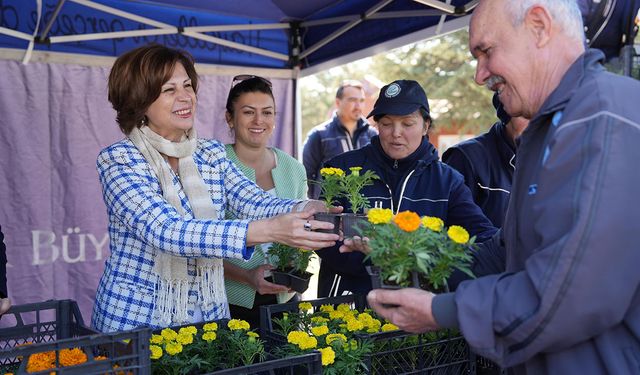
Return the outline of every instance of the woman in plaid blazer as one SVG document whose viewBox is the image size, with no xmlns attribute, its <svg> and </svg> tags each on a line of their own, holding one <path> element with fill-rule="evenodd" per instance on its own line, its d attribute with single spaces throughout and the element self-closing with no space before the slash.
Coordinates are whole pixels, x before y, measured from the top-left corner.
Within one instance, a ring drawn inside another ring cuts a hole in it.
<svg viewBox="0 0 640 375">
<path fill-rule="evenodd" d="M 222 258 L 250 259 L 255 244 L 270 242 L 280 242 L 307 249 L 315 249 L 333 245 L 339 236 L 312 231 L 312 229 L 330 229 L 331 225 L 311 219 L 313 213 L 324 208 L 322 202 L 281 199 L 269 195 L 248 179 L 226 157 L 224 145 L 214 140 L 198 139 L 193 126 L 196 106 L 197 78 L 191 57 L 184 52 L 157 45 L 149 45 L 132 50 L 117 59 L 109 75 L 109 99 L 117 113 L 117 122 L 127 138 L 102 150 L 96 160 L 109 220 L 110 253 L 98 288 L 91 325 L 102 332 L 120 331 L 146 325 L 154 328 L 229 317 L 222 272 Z M 239 220 L 224 220 L 225 211 L 232 212 Z"/>
</svg>

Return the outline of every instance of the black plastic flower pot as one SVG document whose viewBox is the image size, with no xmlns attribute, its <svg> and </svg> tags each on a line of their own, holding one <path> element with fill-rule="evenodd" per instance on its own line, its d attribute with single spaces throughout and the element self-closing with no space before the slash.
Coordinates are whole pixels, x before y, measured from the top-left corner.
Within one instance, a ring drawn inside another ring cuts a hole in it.
<svg viewBox="0 0 640 375">
<path fill-rule="evenodd" d="M 290 275 L 290 285 L 291 289 L 299 293 L 305 292 L 308 288 L 309 284 L 312 274 L 307 272 L 298 273 L 292 272 Z"/>
<path fill-rule="evenodd" d="M 350 238 L 356 236 L 361 236 L 359 229 L 361 230 L 365 228 L 368 224 L 367 215 L 361 214 L 343 213 L 341 218 L 342 224 L 342 228 L 343 234 L 345 238 Z"/>
<path fill-rule="evenodd" d="M 330 230 L 318 229 L 316 231 L 324 233 L 330 233 L 339 234 L 339 230 L 341 217 L 341 214 L 327 213 L 316 213 L 314 216 L 314 220 L 332 223 L 334 225 L 334 229 Z"/>
<path fill-rule="evenodd" d="M 288 272 L 278 271 L 274 271 L 271 271 L 271 275 L 272 281 L 275 284 L 281 285 L 289 287 L 291 286 L 291 276 Z"/>
<path fill-rule="evenodd" d="M 393 285 L 387 284 L 382 280 L 380 268 L 377 266 L 370 265 L 372 266 L 365 266 L 367 273 L 369 274 L 373 290 L 374 289 L 401 289 L 402 287 L 398 285 Z"/>
<path fill-rule="evenodd" d="M 371 279 L 373 289 L 379 288 L 386 289 L 400 289 L 404 287 L 399 285 L 394 284 L 390 284 L 382 280 L 380 267 L 371 265 L 372 266 L 365 266 L 366 269 Z M 415 288 L 423 289 L 424 283 L 421 279 L 419 272 L 415 271 L 411 271 L 411 282 L 409 286 Z"/>
</svg>

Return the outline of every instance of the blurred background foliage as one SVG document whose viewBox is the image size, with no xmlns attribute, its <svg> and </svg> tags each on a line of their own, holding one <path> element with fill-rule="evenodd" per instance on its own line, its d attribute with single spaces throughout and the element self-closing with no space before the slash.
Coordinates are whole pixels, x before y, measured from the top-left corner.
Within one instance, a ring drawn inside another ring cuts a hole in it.
<svg viewBox="0 0 640 375">
<path fill-rule="evenodd" d="M 495 121 L 495 111 L 491 103 L 492 93 L 483 86 L 477 85 L 473 79 L 476 64 L 468 49 L 468 31 L 464 29 L 437 38 L 416 43 L 386 52 L 307 77 L 300 80 L 301 87 L 303 139 L 312 127 L 325 121 L 330 117 L 334 107 L 335 92 L 340 82 L 346 79 L 356 79 L 379 86 L 371 88 L 375 100 L 380 86 L 397 79 L 412 79 L 420 83 L 427 93 L 436 128 L 478 134 L 489 128 Z"/>
</svg>

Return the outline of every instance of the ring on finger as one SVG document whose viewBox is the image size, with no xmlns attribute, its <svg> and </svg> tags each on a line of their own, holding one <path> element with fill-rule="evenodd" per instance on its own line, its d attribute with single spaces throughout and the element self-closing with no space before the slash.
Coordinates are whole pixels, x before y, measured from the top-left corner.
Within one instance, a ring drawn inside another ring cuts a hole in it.
<svg viewBox="0 0 640 375">
<path fill-rule="evenodd" d="M 304 230 L 309 231 L 311 231 L 312 227 L 310 222 L 308 221 L 310 220 L 307 220 L 304 225 Z"/>
</svg>

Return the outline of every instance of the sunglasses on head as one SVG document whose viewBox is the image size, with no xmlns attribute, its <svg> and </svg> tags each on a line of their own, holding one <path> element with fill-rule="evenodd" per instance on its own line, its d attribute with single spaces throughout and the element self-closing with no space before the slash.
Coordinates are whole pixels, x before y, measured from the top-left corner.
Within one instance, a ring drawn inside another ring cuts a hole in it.
<svg viewBox="0 0 640 375">
<path fill-rule="evenodd" d="M 263 77 L 257 76 L 255 75 L 244 74 L 233 77 L 232 83 L 232 87 L 233 87 L 239 83 L 250 79 L 257 79 L 263 82 L 269 86 L 269 87 L 273 87 L 271 81 Z"/>
</svg>

